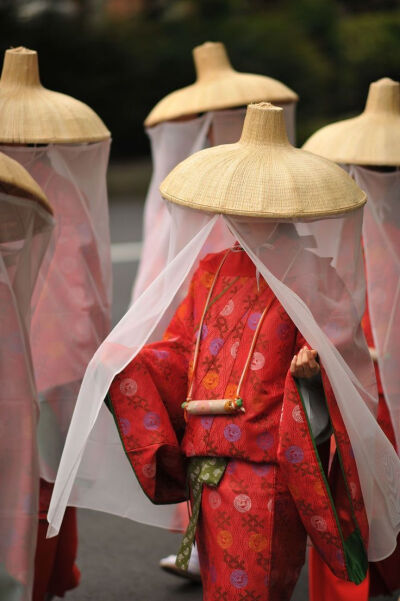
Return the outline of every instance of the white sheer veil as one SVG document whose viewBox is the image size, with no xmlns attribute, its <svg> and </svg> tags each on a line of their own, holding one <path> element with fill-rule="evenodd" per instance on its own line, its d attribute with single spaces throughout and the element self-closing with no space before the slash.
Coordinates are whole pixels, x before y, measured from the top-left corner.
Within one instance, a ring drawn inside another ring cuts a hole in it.
<svg viewBox="0 0 400 601">
<path fill-rule="evenodd" d="M 97 351 L 86 371 L 64 450 L 49 513 L 50 534 L 58 532 L 66 504 L 102 510 L 147 523 L 168 528 L 171 523 L 174 508 L 154 506 L 145 498 L 125 456 L 112 418 L 103 402 L 112 380 L 148 341 L 160 339 L 175 309 L 187 290 L 191 275 L 204 253 L 220 251 L 238 239 L 296 325 L 313 347 L 317 349 L 326 369 L 348 432 L 357 464 L 370 526 L 370 560 L 378 560 L 390 555 L 395 546 L 397 533 L 400 528 L 400 460 L 377 424 L 373 412 L 377 399 L 373 368 L 360 325 L 363 308 L 365 285 L 360 247 L 362 210 L 329 220 L 329 229 L 324 219 L 308 223 L 306 236 L 294 229 L 277 228 L 271 222 L 209 214 L 171 205 L 172 237 L 175 241 L 174 257 L 148 288 L 135 302 Z M 328 230 L 335 243 L 325 243 Z M 327 256 L 327 247 L 334 249 L 337 255 Z M 341 249 L 346 249 L 346 262 L 341 255 Z"/>
</svg>

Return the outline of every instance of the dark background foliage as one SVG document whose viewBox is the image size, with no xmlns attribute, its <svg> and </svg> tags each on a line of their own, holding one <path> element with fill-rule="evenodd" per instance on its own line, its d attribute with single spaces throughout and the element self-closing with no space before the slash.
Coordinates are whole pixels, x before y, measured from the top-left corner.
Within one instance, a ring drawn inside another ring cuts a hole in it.
<svg viewBox="0 0 400 601">
<path fill-rule="evenodd" d="M 298 140 L 300 144 L 316 129 L 325 123 L 352 115 L 362 110 L 370 82 L 385 76 L 398 79 L 400 60 L 400 10 L 398 1 L 382 0 L 284 0 L 280 2 L 267 0 L 145 0 L 137 3 L 135 10 L 123 14 L 107 9 L 106 2 L 75 0 L 73 11 L 61 11 L 62 0 L 50 2 L 48 9 L 28 18 L 21 16 L 21 2 L 0 0 L 0 38 L 3 51 L 10 46 L 22 45 L 38 50 L 42 82 L 46 87 L 69 94 L 88 103 L 101 116 L 113 133 L 113 157 L 128 157 L 147 153 L 148 147 L 142 124 L 145 117 L 154 104 L 166 94 L 193 81 L 194 73 L 191 52 L 193 47 L 208 40 L 225 42 L 235 69 L 273 76 L 283 81 L 299 94 L 298 119 Z"/>
</svg>

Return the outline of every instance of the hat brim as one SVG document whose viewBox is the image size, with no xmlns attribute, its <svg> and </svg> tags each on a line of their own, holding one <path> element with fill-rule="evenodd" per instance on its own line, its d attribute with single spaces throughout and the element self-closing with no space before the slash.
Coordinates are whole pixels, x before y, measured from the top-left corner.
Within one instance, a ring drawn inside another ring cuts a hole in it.
<svg viewBox="0 0 400 601">
<path fill-rule="evenodd" d="M 145 127 L 151 127 L 161 122 L 171 120 L 190 115 L 216 110 L 220 110 L 242 106 L 254 102 L 267 101 L 282 104 L 299 101 L 297 94 L 287 86 L 275 79 L 264 76 L 237 72 L 229 68 L 223 76 L 219 73 L 217 77 L 204 81 L 199 81 L 191 85 L 171 93 L 161 100 L 153 109 L 145 120 Z"/>
<path fill-rule="evenodd" d="M 162 196 L 172 202 L 208 212 L 283 220 L 307 220 L 344 214 L 362 207 L 366 201 L 366 195 L 342 169 L 332 162 L 308 152 L 294 148 L 288 145 L 280 146 L 246 144 L 239 142 L 234 144 L 220 146 L 200 151 L 191 156 L 174 168 L 161 184 L 160 189 Z"/>
</svg>

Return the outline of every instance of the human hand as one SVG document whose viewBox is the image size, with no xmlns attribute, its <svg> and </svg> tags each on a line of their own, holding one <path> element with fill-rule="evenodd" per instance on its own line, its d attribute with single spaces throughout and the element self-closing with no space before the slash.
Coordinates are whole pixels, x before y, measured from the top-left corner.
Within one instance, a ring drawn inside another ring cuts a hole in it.
<svg viewBox="0 0 400 601">
<path fill-rule="evenodd" d="M 320 367 L 316 359 L 317 357 L 317 351 L 303 347 L 298 354 L 294 356 L 291 362 L 290 368 L 290 372 L 293 377 L 298 378 L 311 378 L 316 375 L 320 372 Z"/>
</svg>

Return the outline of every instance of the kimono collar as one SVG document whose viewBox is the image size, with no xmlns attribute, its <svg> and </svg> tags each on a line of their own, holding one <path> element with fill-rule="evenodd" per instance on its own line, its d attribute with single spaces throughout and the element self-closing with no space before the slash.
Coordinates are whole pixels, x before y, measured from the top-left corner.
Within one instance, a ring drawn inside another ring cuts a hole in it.
<svg viewBox="0 0 400 601">
<path fill-rule="evenodd" d="M 232 251 L 227 258 L 221 270 L 221 275 L 229 276 L 256 277 L 256 267 L 244 249 L 243 250 L 237 242 L 234 246 Z M 221 251 L 223 252 L 207 255 L 202 262 L 204 269 L 213 273 L 216 272 L 221 262 L 221 260 L 226 251 Z"/>
</svg>

